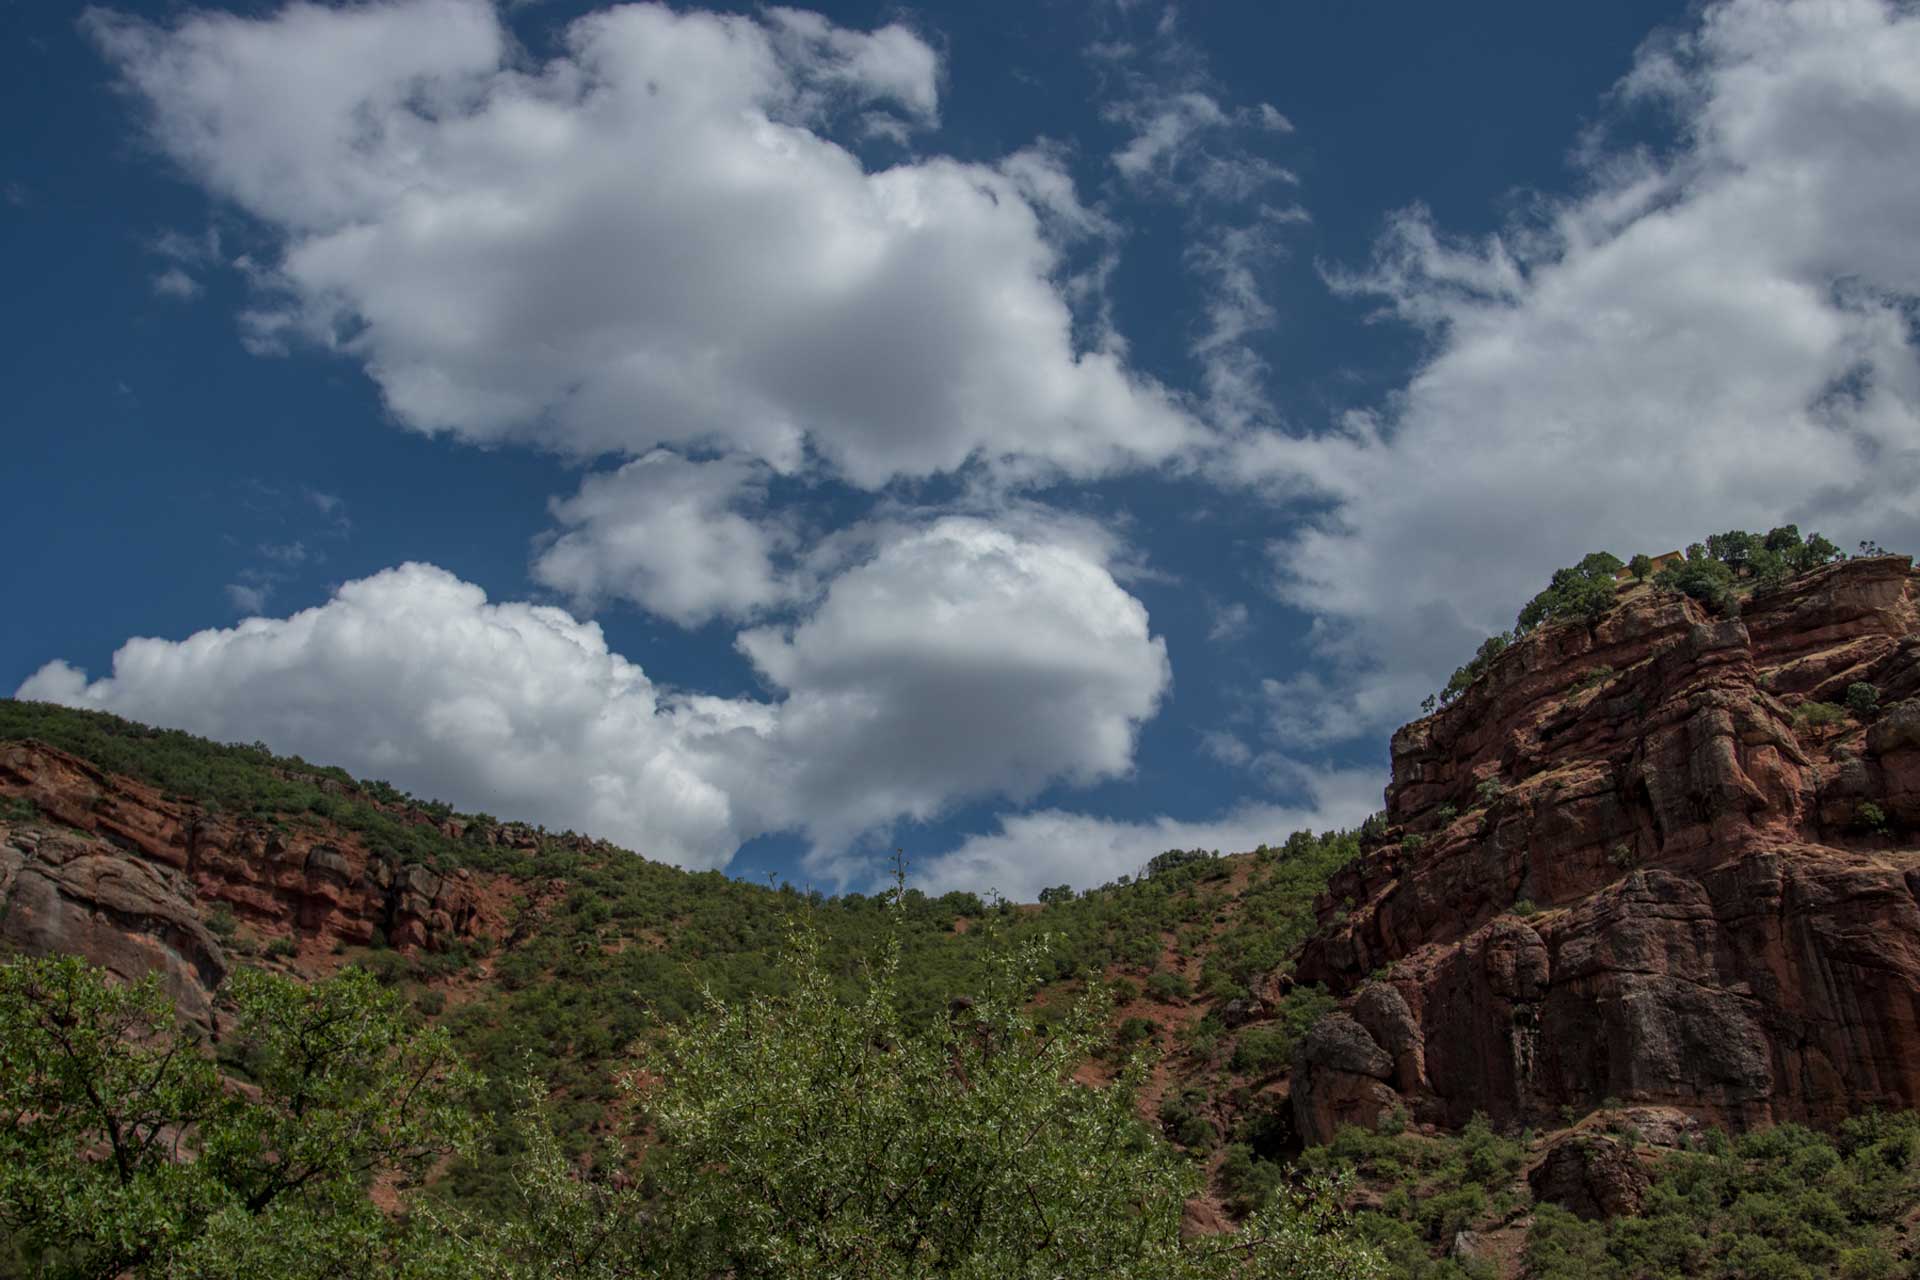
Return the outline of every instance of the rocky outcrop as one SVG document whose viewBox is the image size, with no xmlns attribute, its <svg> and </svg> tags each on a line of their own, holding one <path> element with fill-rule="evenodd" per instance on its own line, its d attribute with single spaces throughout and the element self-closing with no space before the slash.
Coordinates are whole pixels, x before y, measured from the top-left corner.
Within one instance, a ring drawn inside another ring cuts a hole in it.
<svg viewBox="0 0 1920 1280">
<path fill-rule="evenodd" d="M 1372 1128 L 1397 1098 L 1389 1084 L 1394 1072 L 1394 1060 L 1355 1018 L 1346 1013 L 1333 1013 L 1317 1021 L 1303 1041 L 1299 1056 L 1301 1074 L 1314 1083 L 1310 1097 L 1303 1099 L 1296 1090 L 1293 1100 L 1298 1128 L 1313 1141 L 1323 1141 L 1340 1127 L 1351 1124 Z"/>
<path fill-rule="evenodd" d="M 1571 1132 L 1555 1142 L 1527 1177 L 1535 1203 L 1555 1203 L 1583 1218 L 1598 1219 L 1638 1215 L 1652 1181 L 1645 1167 L 1626 1145 L 1609 1136 Z"/>
<path fill-rule="evenodd" d="M 182 1017 L 206 1030 L 212 1024 L 211 994 L 225 978 L 228 960 L 201 918 L 193 888 L 178 871 L 135 858 L 99 841 L 57 833 L 0 829 L 0 945 L 34 954 L 63 953 L 80 955 L 129 982 L 157 972 Z"/>
<path fill-rule="evenodd" d="M 126 978 L 159 971 L 183 1012 L 204 1023 L 227 962 L 206 922 L 222 909 L 261 938 L 287 938 L 322 955 L 338 945 L 366 945 L 380 932 L 394 947 L 436 950 L 500 923 L 487 919 L 476 880 L 464 869 L 445 874 L 419 864 L 401 866 L 370 851 L 357 835 L 320 821 L 296 824 L 220 815 L 131 779 L 106 773 L 80 758 L 39 742 L 0 743 L 0 796 L 28 799 L 43 820 L 0 825 L 0 942 L 35 953 L 61 952 L 85 955 Z"/>
<path fill-rule="evenodd" d="M 1839 563 L 1752 598 L 1739 619 L 1713 619 L 1692 601 L 1639 588 L 1595 627 L 1567 626 L 1525 637 L 1456 702 L 1395 735 L 1387 830 L 1333 881 L 1297 975 L 1349 997 L 1348 1022 L 1391 1062 L 1392 1101 L 1420 1120 L 1458 1125 L 1480 1110 L 1501 1121 L 1536 1122 L 1610 1098 L 1666 1107 L 1735 1127 L 1791 1119 L 1830 1123 L 1863 1106 L 1920 1106 L 1920 583 L 1905 556 Z M 1345 1045 L 1339 1063 L 1305 1056 L 1292 1090 L 1303 1134 L 1320 1141 L 1328 1118 L 1351 1101 L 1365 1046 Z M 1876 686 L 1882 708 L 1864 723 L 1809 704 L 1839 703 L 1858 681 Z"/>
</svg>

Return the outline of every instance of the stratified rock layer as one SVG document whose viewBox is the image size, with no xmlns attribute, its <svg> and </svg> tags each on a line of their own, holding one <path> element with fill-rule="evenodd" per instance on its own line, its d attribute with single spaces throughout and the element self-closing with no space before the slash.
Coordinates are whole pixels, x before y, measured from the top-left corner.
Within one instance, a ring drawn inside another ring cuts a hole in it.
<svg viewBox="0 0 1920 1280">
<path fill-rule="evenodd" d="M 44 744 L 30 741 L 0 744 L 0 795 L 28 799 L 46 821 L 0 825 L 0 944 L 37 954 L 78 953 L 130 980 L 157 971 L 186 1017 L 207 1026 L 213 995 L 229 966 L 220 944 L 205 923 L 221 904 L 260 937 L 282 937 L 324 954 L 339 944 L 366 945 L 380 930 L 395 947 L 437 949 L 477 932 L 482 912 L 470 872 L 443 874 L 423 865 L 398 866 L 371 853 L 356 835 L 322 824 L 302 826 L 216 815 Z"/>
<path fill-rule="evenodd" d="M 1458 701 L 1395 735 L 1387 831 L 1333 881 L 1297 973 L 1351 999 L 1325 1054 L 1310 1041 L 1292 1094 L 1303 1135 L 1323 1141 L 1335 1126 L 1404 1105 L 1417 1120 L 1455 1126 L 1481 1110 L 1500 1121 L 1541 1121 L 1609 1099 L 1669 1107 L 1734 1127 L 1796 1119 L 1830 1124 L 1865 1106 L 1920 1106 L 1920 586 L 1907 557 L 1886 557 L 1834 565 L 1752 598 L 1738 620 L 1711 618 L 1694 602 L 1640 588 L 1595 627 L 1567 626 L 1525 637 Z M 1806 704 L 1840 703 L 1856 681 L 1877 687 L 1881 710 L 1822 724 Z"/>
</svg>

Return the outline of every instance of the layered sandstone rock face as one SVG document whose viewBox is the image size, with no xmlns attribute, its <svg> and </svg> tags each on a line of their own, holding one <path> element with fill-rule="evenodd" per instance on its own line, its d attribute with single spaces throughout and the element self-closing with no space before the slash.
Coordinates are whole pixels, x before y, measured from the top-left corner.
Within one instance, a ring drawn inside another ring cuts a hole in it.
<svg viewBox="0 0 1920 1280">
<path fill-rule="evenodd" d="M 1336 1023 L 1307 1042 L 1293 1089 L 1297 1122 L 1311 1142 L 1398 1105 L 1420 1121 L 1457 1126 L 1479 1110 L 1502 1122 L 1544 1122 L 1610 1098 L 1739 1127 L 1794 1119 L 1830 1124 L 1865 1106 L 1920 1106 L 1920 579 L 1903 556 L 1836 564 L 1753 598 L 1737 620 L 1711 618 L 1694 602 L 1640 588 L 1592 629 L 1572 625 L 1527 636 L 1458 701 L 1395 735 L 1387 831 L 1334 880 L 1297 973 L 1350 999 Z M 1840 703 L 1856 681 L 1877 686 L 1881 710 L 1822 726 L 1798 711 L 1810 702 Z"/>
<path fill-rule="evenodd" d="M 78 953 L 129 979 L 158 971 L 182 1011 L 205 1026 L 211 1017 L 211 997 L 229 964 L 206 922 L 220 903 L 260 936 L 290 938 L 306 949 L 325 953 L 338 944 L 365 945 L 381 930 L 395 947 L 438 949 L 477 932 L 483 922 L 477 884 L 465 869 L 445 876 L 423 865 L 398 867 L 372 854 L 352 832 L 215 815 L 42 743 L 0 743 L 0 795 L 31 799 L 46 822 L 0 824 L 0 941 L 32 953 Z"/>
</svg>

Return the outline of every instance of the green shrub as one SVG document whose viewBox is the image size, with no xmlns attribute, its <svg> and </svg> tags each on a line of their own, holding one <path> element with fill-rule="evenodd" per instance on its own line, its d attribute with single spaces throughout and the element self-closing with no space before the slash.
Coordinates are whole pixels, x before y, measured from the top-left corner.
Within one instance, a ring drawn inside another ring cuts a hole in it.
<svg viewBox="0 0 1920 1280">
<path fill-rule="evenodd" d="M 1523 1256 L 1529 1275 L 1544 1280 L 1571 1280 L 1577 1276 L 1631 1277 L 1680 1275 L 1803 1277 L 1892 1275 L 1900 1224 L 1920 1201 L 1920 1186 L 1913 1169 L 1920 1118 L 1904 1113 L 1863 1115 L 1845 1123 L 1836 1139 L 1793 1124 L 1751 1132 L 1731 1141 L 1722 1131 L 1708 1131 L 1691 1149 L 1662 1158 L 1640 1216 L 1586 1224 L 1554 1206 L 1537 1206 Z"/>
<path fill-rule="evenodd" d="M 1171 1141 L 1193 1153 L 1201 1154 L 1211 1149 L 1217 1138 L 1214 1125 L 1199 1112 L 1206 1101 L 1205 1093 L 1196 1089 L 1186 1089 L 1162 1099 L 1157 1112 L 1163 1132 Z"/>
<path fill-rule="evenodd" d="M 1848 686 L 1845 696 L 1846 707 L 1855 716 L 1862 719 L 1870 718 L 1878 711 L 1879 701 L 1879 690 L 1873 685 L 1866 682 L 1854 682 Z"/>
<path fill-rule="evenodd" d="M 1190 1054 L 1203 1061 L 1210 1061 L 1218 1051 L 1220 1043 L 1225 1034 L 1224 1026 L 1216 1015 L 1210 1013 L 1181 1033 L 1181 1040 Z"/>
<path fill-rule="evenodd" d="M 358 960 L 357 965 L 368 972 L 380 985 L 391 987 L 411 977 L 413 966 L 407 957 L 394 951 L 372 951 Z"/>
<path fill-rule="evenodd" d="M 1489 671 L 1514 640 L 1514 633 L 1502 632 L 1490 637 L 1483 642 L 1470 661 L 1456 670 L 1438 696 L 1438 701 L 1444 704 L 1451 703 Z"/>
<path fill-rule="evenodd" d="M 1243 1217 L 1268 1203 L 1276 1190 L 1286 1183 L 1285 1168 L 1276 1162 L 1256 1158 L 1251 1145 L 1237 1142 L 1226 1147 L 1218 1176 L 1227 1207 L 1236 1217 Z"/>
<path fill-rule="evenodd" d="M 576 1096 L 557 1104 L 535 1080 L 507 1090 L 507 1122 L 485 1155 L 507 1165 L 511 1194 L 481 1213 L 423 1193 L 420 1180 L 455 1148 L 468 1150 L 491 1111 L 441 1029 L 420 1030 L 397 996 L 355 969 L 308 988 L 266 973 L 236 972 L 219 1067 L 178 1032 L 157 980 L 112 986 L 77 959 L 0 963 L 0 1192 L 4 1274 L 311 1280 L 330 1276 L 603 1280 L 633 1276 L 1107 1275 L 1129 1280 L 1245 1280 L 1278 1274 L 1315 1280 L 1375 1274 L 1327 1191 L 1281 1185 L 1247 1164 L 1248 1193 L 1262 1200 L 1238 1238 L 1184 1241 L 1184 1202 L 1199 1189 L 1194 1167 L 1141 1126 L 1134 1105 L 1145 1062 L 1098 1090 L 1075 1083 L 1071 1073 L 1104 1034 L 1107 1008 L 1096 992 L 1079 1001 L 1043 1040 L 1026 1008 L 1045 956 L 1034 946 L 1001 952 L 977 1004 L 930 1026 L 915 1026 L 902 1011 L 898 947 L 877 958 L 851 1000 L 842 1000 L 816 941 L 801 939 L 785 996 L 721 1005 L 664 1032 L 644 1050 L 637 1100 L 655 1139 L 642 1176 L 606 1177 L 627 1162 L 619 1141 L 568 1146 L 556 1132 L 601 1121 L 601 1098 Z M 370 1179 L 400 1204 L 373 1201 Z M 223 1086 L 222 1072 L 248 1082 L 245 1091 Z"/>
<path fill-rule="evenodd" d="M 1146 991 L 1155 1000 L 1164 1003 L 1170 1003 L 1187 999 L 1192 993 L 1191 985 L 1182 974 L 1165 970 L 1159 970 L 1150 975 L 1145 983 Z"/>
<path fill-rule="evenodd" d="M 1296 1042 L 1284 1027 L 1268 1024 L 1245 1028 L 1237 1037 L 1229 1066 L 1237 1073 L 1265 1076 L 1290 1067 Z"/>
<path fill-rule="evenodd" d="M 1470 1227 L 1486 1210 L 1486 1192 L 1478 1185 L 1469 1185 L 1435 1192 L 1424 1197 L 1415 1206 L 1416 1219 L 1429 1239 L 1435 1241 L 1450 1241 L 1455 1234 Z"/>
<path fill-rule="evenodd" d="M 1825 727 L 1844 722 L 1848 715 L 1843 707 L 1830 703 L 1808 700 L 1795 709 L 1794 718 L 1796 726 L 1811 728 Z"/>
<path fill-rule="evenodd" d="M 1594 622 L 1614 607 L 1617 597 L 1615 575 L 1625 564 L 1608 552 L 1596 552 L 1584 557 L 1577 565 L 1555 571 L 1548 587 L 1525 605 L 1516 620 L 1515 633 L 1524 635 L 1540 626 L 1566 621 Z"/>
<path fill-rule="evenodd" d="M 1738 604 L 1734 589 L 1735 571 L 1726 563 L 1709 555 L 1699 543 L 1688 548 L 1686 559 L 1670 565 L 1656 575 L 1655 582 L 1659 587 L 1687 596 L 1708 605 L 1717 612 L 1727 615 L 1737 612 Z"/>
<path fill-rule="evenodd" d="M 1573 685 L 1573 692 L 1582 692 L 1596 687 L 1612 679 L 1616 673 L 1612 667 L 1605 665 L 1598 665 L 1587 670 Z"/>
</svg>

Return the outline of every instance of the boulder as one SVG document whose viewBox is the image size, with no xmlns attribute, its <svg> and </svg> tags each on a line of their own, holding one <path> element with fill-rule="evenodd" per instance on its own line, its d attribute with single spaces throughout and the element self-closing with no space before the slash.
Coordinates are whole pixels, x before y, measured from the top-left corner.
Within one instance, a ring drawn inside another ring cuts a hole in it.
<svg viewBox="0 0 1920 1280">
<path fill-rule="evenodd" d="M 214 1027 L 213 995 L 229 969 L 221 946 L 202 922 L 190 883 L 170 868 L 133 858 L 114 845 L 59 835 L 30 836 L 15 832 L 0 841 L 0 943 L 32 955 L 69 954 L 82 956 L 128 982 L 156 973 L 184 1019 L 208 1032 Z"/>
<path fill-rule="evenodd" d="M 1614 1138 L 1585 1133 L 1573 1133 L 1556 1142 L 1528 1176 L 1535 1201 L 1554 1203 L 1583 1218 L 1593 1220 L 1637 1215 L 1652 1181 L 1641 1162 L 1625 1145 Z"/>
</svg>

